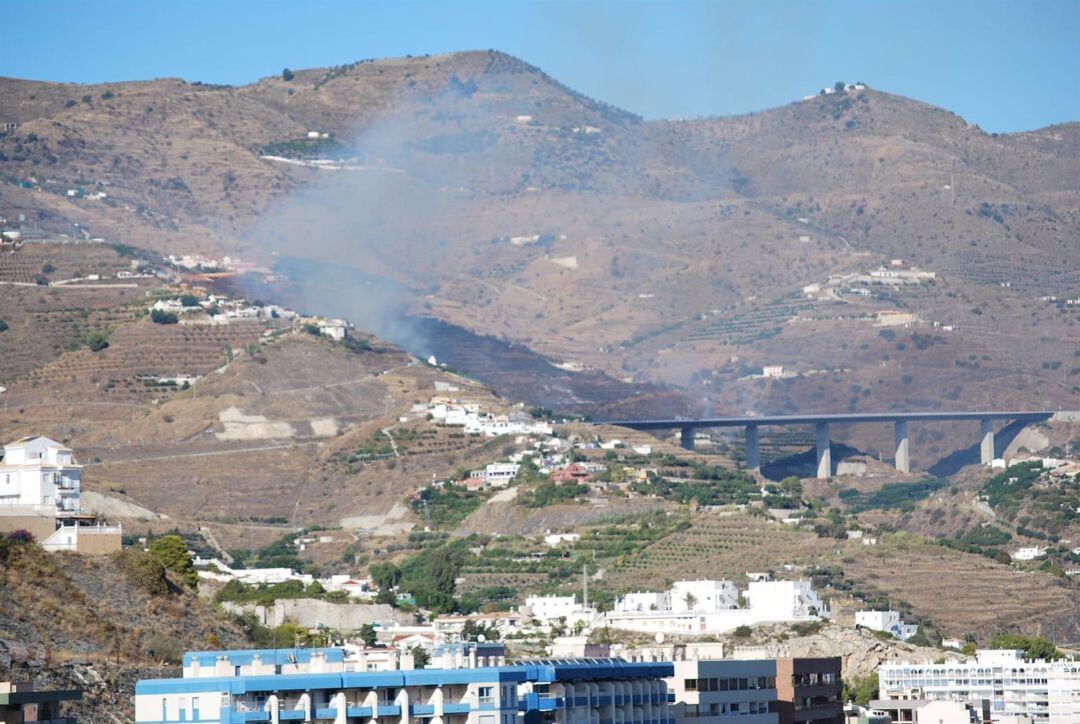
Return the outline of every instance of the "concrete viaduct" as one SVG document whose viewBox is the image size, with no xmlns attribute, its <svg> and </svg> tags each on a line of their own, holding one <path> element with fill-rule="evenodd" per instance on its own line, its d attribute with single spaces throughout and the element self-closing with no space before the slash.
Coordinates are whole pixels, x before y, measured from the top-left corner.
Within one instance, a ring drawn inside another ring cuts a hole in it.
<svg viewBox="0 0 1080 724">
<path fill-rule="evenodd" d="M 816 414 L 690 419 L 611 421 L 597 424 L 610 424 L 638 430 L 656 430 L 679 429 L 682 447 L 689 450 L 694 450 L 694 431 L 698 428 L 743 427 L 746 435 L 746 468 L 760 473 L 759 427 L 770 426 L 814 425 L 816 432 L 817 477 L 823 479 L 830 478 L 832 467 L 829 430 L 829 424 L 890 423 L 894 424 L 895 466 L 899 472 L 910 473 L 909 439 L 908 424 L 914 422 L 971 420 L 980 422 L 981 448 L 981 462 L 988 466 L 995 457 L 993 422 L 998 421 L 1013 421 L 1036 422 L 1049 420 L 1055 413 L 1051 411 L 994 411 L 990 412 L 960 411 L 956 412 L 911 412 Z"/>
</svg>

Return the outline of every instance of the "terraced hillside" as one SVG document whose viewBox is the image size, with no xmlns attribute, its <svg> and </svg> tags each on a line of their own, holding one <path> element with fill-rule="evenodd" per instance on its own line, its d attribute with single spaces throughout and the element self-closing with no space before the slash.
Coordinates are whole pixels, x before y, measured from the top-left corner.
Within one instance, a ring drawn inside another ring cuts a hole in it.
<svg viewBox="0 0 1080 724">
<path fill-rule="evenodd" d="M 1074 312 L 1040 310 L 1040 297 L 1077 295 L 1077 245 L 1075 123 L 1024 133 L 990 135 L 950 112 L 868 87 L 820 96 L 748 116 L 648 122 L 567 89 L 538 69 L 495 51 L 366 61 L 230 88 L 163 80 L 72 89 L 62 85 L 4 79 L 5 118 L 21 125 L 0 139 L 0 211 L 70 232 L 72 223 L 121 242 L 173 253 L 231 254 L 270 264 L 274 253 L 330 263 L 393 282 L 390 295 L 358 293 L 356 284 L 320 277 L 299 296 L 387 333 L 401 305 L 568 362 L 585 364 L 635 382 L 709 383 L 693 390 L 704 407 L 732 412 L 831 409 L 836 398 L 857 409 L 915 408 L 932 399 L 994 401 L 999 405 L 1080 404 Z M 885 289 L 869 305 L 852 296 L 810 303 L 800 291 L 837 273 L 863 272 L 896 259 L 938 274 L 923 297 Z M 924 337 L 948 326 L 947 341 L 931 349 L 913 345 L 883 355 L 872 316 L 880 311 L 912 311 L 911 329 Z M 818 380 L 800 375 L 765 389 L 738 384 L 738 370 L 778 364 L 797 370 L 846 369 L 825 395 Z M 331 174 L 310 164 L 318 154 L 343 166 Z M 314 145 L 305 140 L 313 128 L 329 135 Z M 34 264 L 10 271 L 25 280 Z"/>
</svg>

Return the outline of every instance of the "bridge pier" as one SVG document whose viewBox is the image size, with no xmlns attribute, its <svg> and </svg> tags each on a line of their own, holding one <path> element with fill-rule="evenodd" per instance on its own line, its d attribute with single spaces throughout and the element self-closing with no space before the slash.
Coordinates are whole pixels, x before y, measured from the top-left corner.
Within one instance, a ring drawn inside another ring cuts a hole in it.
<svg viewBox="0 0 1080 724">
<path fill-rule="evenodd" d="M 757 425 L 748 425 L 745 429 L 746 435 L 746 468 L 752 472 L 759 473 L 761 469 L 759 447 L 759 430 Z"/>
<path fill-rule="evenodd" d="M 831 476 L 831 441 L 829 435 L 827 423 L 816 423 L 816 430 L 817 479 L 829 479 Z"/>
<path fill-rule="evenodd" d="M 991 465 L 995 457 L 995 445 L 993 423 L 991 419 L 982 419 L 980 422 L 980 433 L 981 437 L 980 452 L 981 463 L 987 466 Z"/>
<path fill-rule="evenodd" d="M 694 435 L 695 431 L 693 427 L 683 427 L 680 431 L 680 443 L 683 448 L 689 451 L 694 451 L 695 445 Z"/>
<path fill-rule="evenodd" d="M 906 420 L 897 420 L 894 424 L 894 435 L 895 451 L 894 464 L 897 471 L 904 473 L 910 473 L 909 443 L 908 424 Z"/>
</svg>

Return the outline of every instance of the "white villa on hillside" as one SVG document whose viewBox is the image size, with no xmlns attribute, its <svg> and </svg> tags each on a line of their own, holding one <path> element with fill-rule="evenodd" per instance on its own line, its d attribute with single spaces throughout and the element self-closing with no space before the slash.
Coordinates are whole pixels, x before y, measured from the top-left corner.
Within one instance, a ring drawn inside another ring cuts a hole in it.
<svg viewBox="0 0 1080 724">
<path fill-rule="evenodd" d="M 46 550 L 103 553 L 119 550 L 121 546 L 121 530 L 119 526 L 104 526 L 93 522 L 91 516 L 82 515 L 80 500 L 81 492 L 81 466 L 76 462 L 72 449 L 44 436 L 30 436 L 5 445 L 0 463 L 0 532 L 26 530 L 35 536 Z"/>
<path fill-rule="evenodd" d="M 0 506 L 31 506 L 52 512 L 59 518 L 79 512 L 81 466 L 75 460 L 72 450 L 46 437 L 26 437 L 4 446 L 4 457 L 0 463 Z"/>
<path fill-rule="evenodd" d="M 899 612 L 891 610 L 879 611 L 857 611 L 855 617 L 856 628 L 864 628 L 869 630 L 889 633 L 901 641 L 907 641 L 917 633 L 918 627 L 914 625 L 904 623 Z"/>
<path fill-rule="evenodd" d="M 732 630 L 740 626 L 760 623 L 809 621 L 828 617 L 828 610 L 808 581 L 752 581 L 742 596 L 732 581 L 697 580 L 675 582 L 667 592 L 637 592 L 628 594 L 615 602 L 614 610 L 604 615 L 605 624 L 613 628 L 651 633 L 700 634 L 714 634 Z"/>
</svg>

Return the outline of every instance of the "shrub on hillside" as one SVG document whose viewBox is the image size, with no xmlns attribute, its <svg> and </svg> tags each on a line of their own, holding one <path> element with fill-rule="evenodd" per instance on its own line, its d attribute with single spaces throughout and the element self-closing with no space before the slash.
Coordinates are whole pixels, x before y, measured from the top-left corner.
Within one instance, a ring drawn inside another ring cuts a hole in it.
<svg viewBox="0 0 1080 724">
<path fill-rule="evenodd" d="M 173 313 L 166 312 L 162 310 L 155 309 L 151 311 L 151 320 L 157 324 L 174 324 L 178 322 L 178 316 Z"/>
<path fill-rule="evenodd" d="M 145 651 L 148 658 L 161 663 L 178 664 L 182 662 L 184 650 L 176 639 L 159 633 L 155 633 L 149 637 L 146 644 Z"/>
<path fill-rule="evenodd" d="M 150 545 L 150 553 L 164 565 L 166 569 L 179 575 L 184 582 L 191 586 L 197 586 L 198 580 L 198 575 L 193 565 L 191 555 L 186 545 L 181 537 L 177 535 L 166 535 L 154 540 Z"/>
<path fill-rule="evenodd" d="M 166 596 L 172 592 L 164 565 L 153 556 L 142 551 L 128 549 L 118 554 L 121 567 L 130 582 L 153 596 Z"/>
<path fill-rule="evenodd" d="M 9 327 L 7 323 L 4 320 L 0 319 L 0 332 L 2 332 L 6 331 Z"/>
<path fill-rule="evenodd" d="M 23 529 L 18 529 L 8 533 L 6 538 L 8 542 L 18 545 L 27 545 L 35 542 L 35 536 L 30 531 Z"/>
<path fill-rule="evenodd" d="M 88 347 L 91 351 L 96 352 L 103 350 L 109 346 L 109 343 L 105 334 L 99 331 L 95 331 L 90 333 L 87 337 L 86 342 Z"/>
</svg>

